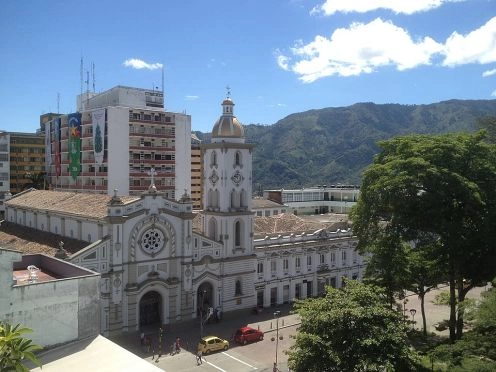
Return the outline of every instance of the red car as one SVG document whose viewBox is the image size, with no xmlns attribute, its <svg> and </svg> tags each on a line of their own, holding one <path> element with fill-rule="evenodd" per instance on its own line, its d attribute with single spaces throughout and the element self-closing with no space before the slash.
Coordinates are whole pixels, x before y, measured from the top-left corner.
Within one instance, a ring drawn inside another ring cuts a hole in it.
<svg viewBox="0 0 496 372">
<path fill-rule="evenodd" d="M 242 327 L 236 331 L 234 339 L 235 339 L 235 342 L 239 343 L 244 345 L 248 343 L 248 342 L 259 341 L 263 340 L 264 334 L 264 333 L 256 329 L 249 327 Z"/>
</svg>

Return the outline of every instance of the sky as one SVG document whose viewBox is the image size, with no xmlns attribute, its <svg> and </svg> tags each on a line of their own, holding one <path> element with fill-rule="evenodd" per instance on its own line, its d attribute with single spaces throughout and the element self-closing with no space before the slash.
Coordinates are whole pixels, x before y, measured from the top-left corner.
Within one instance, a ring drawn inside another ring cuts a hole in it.
<svg viewBox="0 0 496 372">
<path fill-rule="evenodd" d="M 221 103 L 226 96 L 228 87 L 235 106 L 234 113 L 242 123 L 271 125 L 293 113 L 322 108 L 347 106 L 358 102 L 426 104 L 452 99 L 496 99 L 496 0 L 157 0 L 139 1 L 123 0 L 0 0 L 0 131 L 35 132 L 39 127 L 39 115 L 50 112 L 70 113 L 76 111 L 76 95 L 87 90 L 102 92 L 118 85 L 150 89 L 162 89 L 162 70 L 164 78 L 165 105 L 167 111 L 186 113 L 192 116 L 192 130 L 209 132 L 222 112 Z M 81 84 L 80 71 L 82 57 L 84 81 L 89 74 L 89 84 Z"/>
</svg>

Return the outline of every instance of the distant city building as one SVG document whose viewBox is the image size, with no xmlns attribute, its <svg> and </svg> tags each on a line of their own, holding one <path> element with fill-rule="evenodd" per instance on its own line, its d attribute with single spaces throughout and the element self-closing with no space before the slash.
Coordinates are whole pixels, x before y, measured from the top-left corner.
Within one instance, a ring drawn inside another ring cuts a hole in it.
<svg viewBox="0 0 496 372">
<path fill-rule="evenodd" d="M 34 179 L 38 179 L 43 188 L 45 167 L 45 146 L 43 134 L 11 132 L 0 132 L 0 211 L 4 211 L 4 201 L 8 199 L 11 194 L 15 194 L 24 190 L 32 185 Z"/>
<path fill-rule="evenodd" d="M 147 326 L 168 324 L 217 313 L 285 303 L 294 299 L 322 295 L 325 284 L 341 287 L 344 277 L 362 279 L 365 268 L 364 262 L 355 249 L 357 242 L 345 221 L 331 221 L 329 216 L 315 216 L 307 219 L 283 212 L 286 207 L 280 203 L 252 199 L 252 157 L 254 145 L 245 142 L 244 128 L 234 114 L 234 104 L 229 95 L 222 103 L 222 114 L 213 127 L 211 143 L 200 145 L 202 163 L 202 211 L 194 214 L 192 198 L 185 191 L 177 202 L 170 199 L 163 187 L 153 183 L 157 176 L 148 173 L 148 190 L 137 195 L 113 196 L 78 192 L 31 190 L 16 196 L 6 202 L 5 220 L 0 230 L 14 227 L 30 229 L 31 236 L 54 235 L 79 241 L 86 247 L 71 250 L 67 258 L 69 262 L 102 273 L 99 287 L 101 332 L 105 335 L 137 330 Z M 259 210 L 271 217 L 255 217 Z M 19 249 L 29 249 L 24 243 Z"/>
<path fill-rule="evenodd" d="M 89 92 L 78 96 L 78 112 L 71 114 L 63 115 L 46 123 L 47 156 L 47 173 L 51 189 L 59 190 L 111 194 L 117 189 L 120 195 L 138 195 L 147 190 L 152 182 L 170 199 L 178 199 L 185 191 L 190 195 L 191 181 L 191 116 L 184 114 L 164 111 L 163 93 L 160 91 L 118 86 L 99 94 Z"/>
<path fill-rule="evenodd" d="M 264 190 L 264 198 L 270 200 L 283 204 L 287 206 L 287 211 L 296 215 L 322 214 L 331 213 L 348 213 L 351 207 L 356 204 L 359 196 L 359 186 L 353 185 L 325 185 L 309 188 L 296 189 Z"/>
<path fill-rule="evenodd" d="M 202 161 L 203 161 L 201 149 L 201 142 L 195 134 L 191 134 L 191 198 L 193 201 L 193 207 L 196 211 L 202 209 L 202 168 L 203 170 Z"/>
</svg>

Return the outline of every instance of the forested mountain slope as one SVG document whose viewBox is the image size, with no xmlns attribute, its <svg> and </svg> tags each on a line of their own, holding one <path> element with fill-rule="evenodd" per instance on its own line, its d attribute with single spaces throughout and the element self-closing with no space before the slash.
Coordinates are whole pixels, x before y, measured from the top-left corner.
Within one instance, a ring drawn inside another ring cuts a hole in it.
<svg viewBox="0 0 496 372">
<path fill-rule="evenodd" d="M 477 119 L 484 116 L 496 116 L 496 100 L 451 100 L 427 105 L 412 105 L 359 103 L 346 107 L 318 109 L 292 114 L 272 125 L 245 125 L 247 142 L 255 143 L 253 171 L 254 190 L 273 188 L 288 188 L 339 183 L 360 184 L 362 170 L 373 161 L 373 156 L 378 152 L 377 141 L 400 135 L 415 133 L 431 134 L 461 131 L 473 131 L 477 129 Z M 210 134 L 196 133 L 201 139 L 208 143 Z"/>
</svg>

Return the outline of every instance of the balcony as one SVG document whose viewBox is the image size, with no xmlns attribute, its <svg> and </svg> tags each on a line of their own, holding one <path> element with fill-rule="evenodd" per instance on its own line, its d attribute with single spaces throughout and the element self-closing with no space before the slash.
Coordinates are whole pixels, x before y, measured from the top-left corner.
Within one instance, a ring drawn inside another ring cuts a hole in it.
<svg viewBox="0 0 496 372">
<path fill-rule="evenodd" d="M 317 273 L 328 272 L 330 271 L 329 268 L 328 264 L 320 264 L 317 268 Z"/>
</svg>

